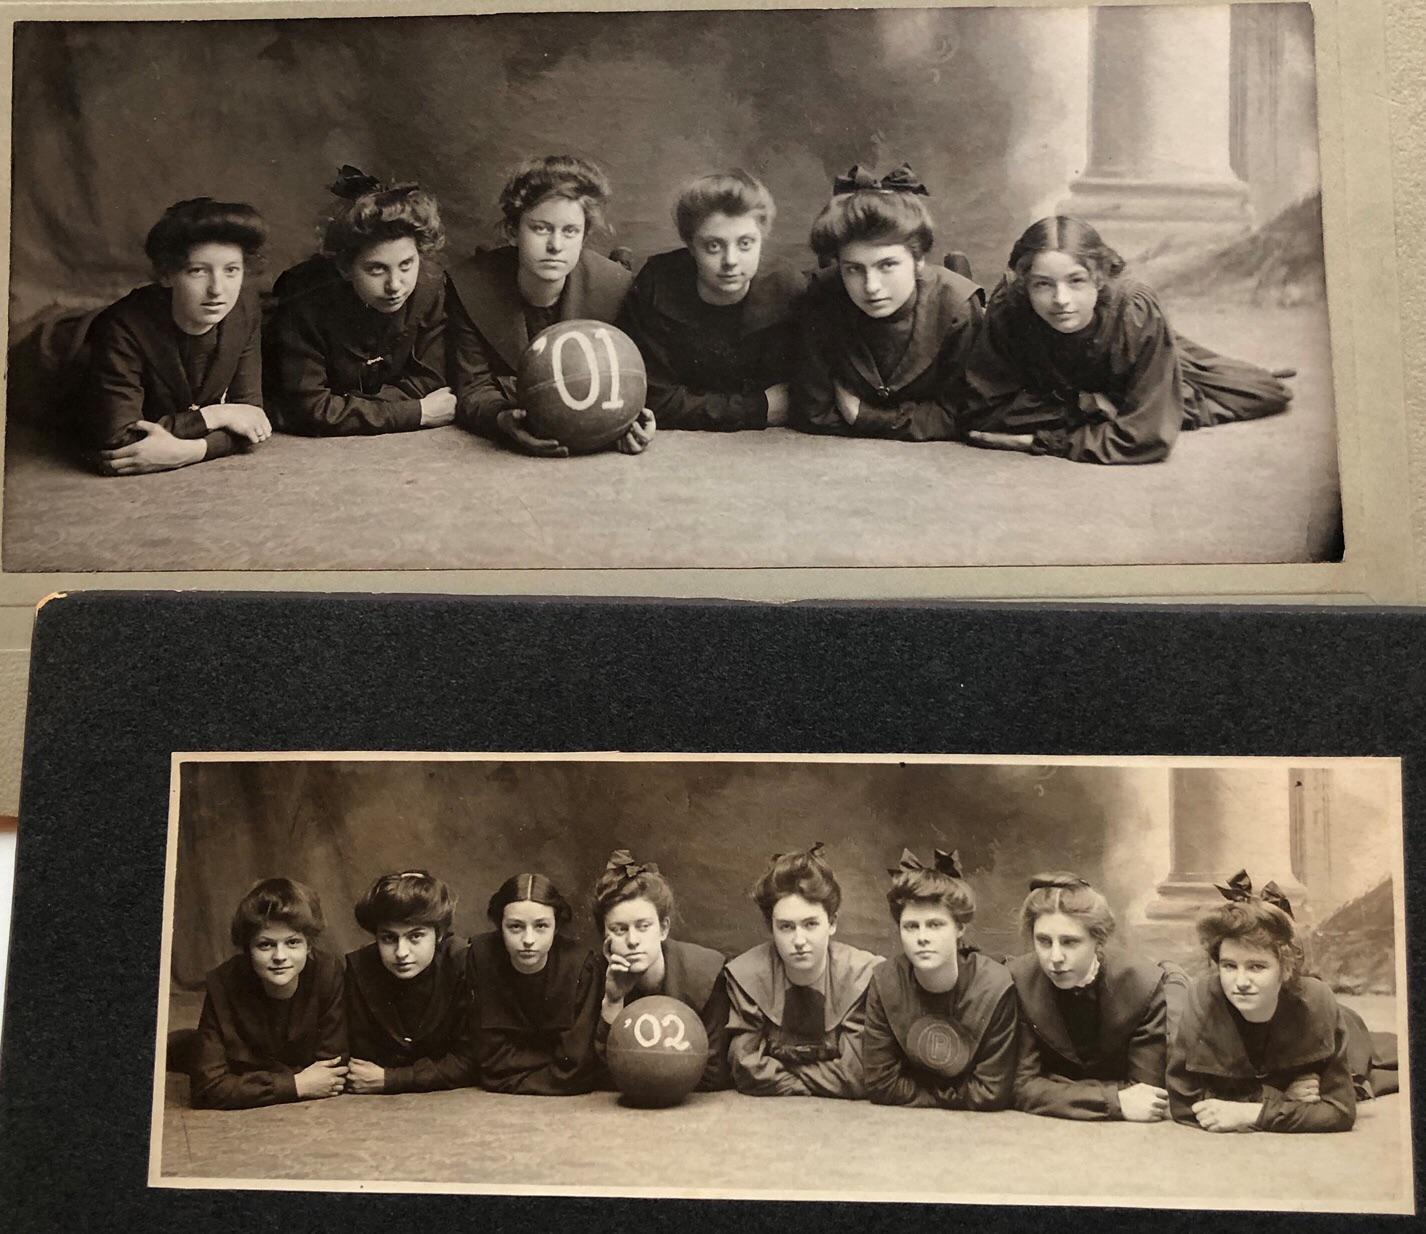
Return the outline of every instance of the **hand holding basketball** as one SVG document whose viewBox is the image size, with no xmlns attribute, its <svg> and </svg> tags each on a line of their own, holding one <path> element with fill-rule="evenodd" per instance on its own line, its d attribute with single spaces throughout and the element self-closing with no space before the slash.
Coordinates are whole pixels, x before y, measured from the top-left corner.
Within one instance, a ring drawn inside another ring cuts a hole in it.
<svg viewBox="0 0 1426 1234">
<path fill-rule="evenodd" d="M 569 450 L 557 441 L 535 436 L 526 428 L 527 414 L 523 408 L 509 408 L 498 412 L 497 425 L 508 440 L 523 452 L 534 456 L 563 458 L 569 456 Z"/>
<path fill-rule="evenodd" d="M 649 408 L 643 408 L 623 437 L 619 440 L 617 449 L 622 453 L 632 455 L 642 453 L 651 443 L 657 427 L 654 414 Z"/>
</svg>

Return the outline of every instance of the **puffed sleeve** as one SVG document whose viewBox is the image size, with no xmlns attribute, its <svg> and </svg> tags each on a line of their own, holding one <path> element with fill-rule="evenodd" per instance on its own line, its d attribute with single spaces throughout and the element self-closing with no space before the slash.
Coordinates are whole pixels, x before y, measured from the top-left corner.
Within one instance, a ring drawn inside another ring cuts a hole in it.
<svg viewBox="0 0 1426 1234">
<path fill-rule="evenodd" d="M 873 980 L 867 994 L 863 1043 L 863 1060 L 866 1094 L 873 1103 L 886 1105 L 932 1107 L 939 1104 L 932 1089 L 918 1080 L 906 1064 L 906 1060 L 892 1029 L 878 985 Z"/>
<path fill-rule="evenodd" d="M 453 286 L 447 285 L 447 321 L 449 354 L 457 404 L 456 420 L 462 427 L 489 438 L 500 439 L 497 419 L 499 412 L 516 407 L 509 381 L 502 382 L 497 374 L 498 356 L 493 346 L 486 340 L 465 309 Z"/>
<path fill-rule="evenodd" d="M 194 1051 L 193 1069 L 190 1074 L 192 1103 L 197 1108 L 234 1109 L 254 1108 L 296 1101 L 298 1097 L 294 1075 L 289 1069 L 237 1071 L 230 1064 L 225 1037 L 225 1020 L 231 1029 L 231 1018 L 221 991 L 210 981 L 200 1017 Z"/>
<path fill-rule="evenodd" d="M 767 1051 L 767 1019 L 756 1003 L 731 976 L 725 973 L 729 1003 L 728 1039 L 729 1045 L 729 1066 L 733 1086 L 744 1094 L 758 1096 L 810 1096 L 811 1091 L 808 1085 Z"/>
</svg>

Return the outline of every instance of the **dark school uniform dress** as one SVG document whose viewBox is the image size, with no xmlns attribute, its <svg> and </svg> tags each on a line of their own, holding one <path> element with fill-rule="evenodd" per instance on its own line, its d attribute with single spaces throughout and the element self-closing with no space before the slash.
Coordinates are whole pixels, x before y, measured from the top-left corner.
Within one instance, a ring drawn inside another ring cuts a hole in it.
<svg viewBox="0 0 1426 1234">
<path fill-rule="evenodd" d="M 346 956 L 346 1008 L 351 1055 L 384 1068 L 384 1093 L 444 1090 L 473 1084 L 473 1052 L 469 1038 L 470 1010 L 466 979 L 467 941 L 449 935 L 439 943 L 430 965 L 413 979 L 396 978 L 384 965 L 375 942 L 351 952 Z"/>
<path fill-rule="evenodd" d="M 793 310 L 807 279 L 789 264 L 772 258 L 762 262 L 743 299 L 735 305 L 706 304 L 697 293 L 697 267 L 687 248 L 651 256 L 637 275 L 616 324 L 633 338 L 644 360 L 648 379 L 648 403 L 661 429 L 726 431 L 767 428 L 767 388 L 791 381 L 794 365 Z"/>
<path fill-rule="evenodd" d="M 458 423 L 477 434 L 500 440 L 497 418 L 501 411 L 517 407 L 516 375 L 530 340 L 544 328 L 561 321 L 588 319 L 614 323 L 633 277 L 620 265 L 585 248 L 569 274 L 559 300 L 547 309 L 528 305 L 520 295 L 517 282 L 518 252 L 509 245 L 478 253 L 452 266 L 449 270 L 451 351 Z"/>
<path fill-rule="evenodd" d="M 552 945 L 544 970 L 536 974 L 521 974 L 513 968 L 500 933 L 490 932 L 471 940 L 467 963 L 467 981 L 471 997 L 471 1028 L 478 1079 L 483 1087 L 494 1092 L 560 1096 L 589 1092 L 599 1086 L 602 1070 L 593 1043 L 603 989 L 595 956 L 587 948 L 559 936 Z"/>
<path fill-rule="evenodd" d="M 816 986 L 796 986 L 789 982 L 773 944 L 762 943 L 730 961 L 725 972 L 729 1001 L 729 1063 L 733 1086 L 739 1091 L 754 1096 L 807 1096 L 859 1099 L 865 1095 L 862 1048 L 866 991 L 881 957 L 832 940 L 822 982 Z"/>
<path fill-rule="evenodd" d="M 725 958 L 721 952 L 696 944 L 667 938 L 663 943 L 665 969 L 662 983 L 656 991 L 634 990 L 625 1000 L 626 1007 L 644 996 L 661 995 L 677 999 L 697 1011 L 708 1039 L 708 1061 L 696 1091 L 721 1091 L 731 1086 L 727 1055 L 729 1007 L 727 990 L 723 977 Z M 596 1031 L 596 1048 L 603 1059 L 611 1027 L 601 1016 Z M 598 977 L 602 997 L 606 965 L 602 961 Z"/>
<path fill-rule="evenodd" d="M 916 979 L 910 961 L 903 955 L 878 968 L 867 997 L 864 1057 L 868 1098 L 878 1104 L 984 1111 L 1003 1110 L 1012 1104 L 1017 1040 L 1017 1003 L 1010 975 L 1004 967 L 974 949 L 960 952 L 957 981 L 951 991 L 928 993 Z"/>
<path fill-rule="evenodd" d="M 1158 965 L 1115 948 L 1107 948 L 1094 981 L 1081 989 L 1061 990 L 1048 979 L 1033 953 L 1014 958 L 1008 964 L 1019 1001 L 1019 1048 L 1014 1090 L 1015 1108 L 1031 1113 L 1078 1120 L 1122 1120 L 1119 1090 L 1140 1083 L 1164 1088 L 1167 1059 L 1166 971 Z"/>
<path fill-rule="evenodd" d="M 970 395 L 965 381 L 965 363 L 981 319 L 985 292 L 977 284 L 947 269 L 926 265 L 917 276 L 915 294 L 889 318 L 873 319 L 856 307 L 847 293 L 835 265 L 815 272 L 798 311 L 796 373 L 792 388 L 791 424 L 807 432 L 913 441 L 948 440 L 961 436 L 960 413 Z M 837 383 L 862 400 L 856 421 L 848 426 L 837 406 L 833 387 Z"/>
<path fill-rule="evenodd" d="M 270 412 L 277 426 L 290 433 L 312 436 L 370 435 L 421 428 L 421 399 L 448 384 L 446 353 L 446 303 L 444 275 L 438 266 L 423 257 L 415 287 L 399 311 L 385 315 L 363 302 L 331 261 L 318 255 L 286 271 L 273 286 L 278 305 L 265 333 L 265 370 Z"/>
<path fill-rule="evenodd" d="M 192 1104 L 197 1107 L 231 1109 L 259 1107 L 298 1100 L 294 1075 L 317 1060 L 340 1057 L 348 1053 L 343 1000 L 343 969 L 339 959 L 313 948 L 298 978 L 297 992 L 288 1000 L 268 998 L 247 954 L 235 955 L 207 974 L 207 989 L 194 1044 L 191 1077 Z"/>
<path fill-rule="evenodd" d="M 201 336 L 188 336 L 173 322 L 170 289 L 151 283 L 136 289 L 97 315 L 88 335 L 90 357 L 83 397 L 87 444 L 96 450 L 118 448 L 140 440 L 144 434 L 133 426 L 140 420 L 157 423 L 179 438 L 204 440 L 206 461 L 247 448 L 247 442 L 223 429 L 208 430 L 201 413 L 203 406 L 224 402 L 263 406 L 260 311 L 256 295 L 245 287 L 225 319 Z"/>
<path fill-rule="evenodd" d="M 1218 354 L 1173 332 L 1151 288 L 1130 279 L 1119 279 L 1102 291 L 1091 323 L 1075 334 L 1059 333 L 1035 313 L 1024 296 L 1002 281 L 990 298 L 984 325 L 967 365 L 976 405 L 966 424 L 968 429 L 1033 435 L 1033 451 L 1081 462 L 1108 464 L 1152 463 L 1166 458 L 1181 431 L 1265 417 L 1287 409 L 1292 392 L 1263 368 Z"/>
<path fill-rule="evenodd" d="M 1357 1099 L 1349 1062 L 1349 1026 L 1331 990 L 1316 978 L 1302 977 L 1294 990 L 1282 989 L 1274 1016 L 1265 1024 L 1249 1024 L 1230 1004 L 1215 972 L 1191 984 L 1184 1010 L 1170 1047 L 1167 1082 L 1172 1119 L 1197 1126 L 1192 1104 L 1208 1098 L 1263 1104 L 1255 1126 L 1257 1130 L 1283 1132 L 1347 1131 L 1354 1125 Z M 1298 1102 L 1284 1095 L 1294 1078 L 1310 1074 L 1318 1076 L 1320 1101 Z"/>
</svg>

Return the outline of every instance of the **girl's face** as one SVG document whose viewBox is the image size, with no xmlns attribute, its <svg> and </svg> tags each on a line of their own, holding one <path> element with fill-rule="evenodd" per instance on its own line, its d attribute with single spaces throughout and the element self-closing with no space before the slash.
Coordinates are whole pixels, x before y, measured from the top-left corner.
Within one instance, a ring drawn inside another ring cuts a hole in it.
<svg viewBox="0 0 1426 1234">
<path fill-rule="evenodd" d="M 1219 978 L 1224 994 L 1245 1020 L 1259 1024 L 1270 1020 L 1276 1010 L 1284 978 L 1281 962 L 1273 949 L 1250 945 L 1239 939 L 1225 939 L 1220 946 L 1218 965 Z"/>
<path fill-rule="evenodd" d="M 1092 273 L 1083 265 L 1065 253 L 1057 251 L 1042 251 L 1035 256 L 1026 276 L 1030 304 L 1037 315 L 1055 330 L 1064 333 L 1076 333 L 1091 323 L 1099 292 Z"/>
<path fill-rule="evenodd" d="M 662 957 L 662 944 L 669 934 L 669 922 L 660 919 L 656 908 L 648 898 L 637 897 L 617 904 L 606 913 L 604 920 L 604 938 L 610 953 L 627 957 L 631 972 L 644 973 Z"/>
<path fill-rule="evenodd" d="M 1040 966 L 1047 978 L 1058 988 L 1069 989 L 1084 984 L 1092 969 L 1097 955 L 1097 949 L 1084 925 L 1074 917 L 1060 912 L 1042 914 L 1035 920 L 1033 931 L 1033 941 Z"/>
<path fill-rule="evenodd" d="M 427 923 L 400 922 L 381 924 L 374 935 L 380 957 L 385 968 L 397 978 L 405 980 L 417 977 L 429 967 L 433 960 L 438 940 L 435 928 Z"/>
<path fill-rule="evenodd" d="M 369 245 L 358 254 L 347 277 L 359 298 L 370 307 L 383 314 L 394 314 L 405 304 L 416 285 L 420 267 L 420 256 L 415 240 L 408 236 Z"/>
<path fill-rule="evenodd" d="M 819 980 L 825 969 L 830 941 L 836 930 L 836 923 L 829 918 L 824 906 L 795 894 L 781 897 L 772 907 L 771 928 L 774 945 L 790 981 L 796 985 L 810 985 Z"/>
<path fill-rule="evenodd" d="M 899 923 L 900 939 L 905 953 L 914 970 L 930 973 L 944 970 L 957 961 L 957 945 L 964 929 L 939 900 L 910 900 L 903 906 Z"/>
<path fill-rule="evenodd" d="M 717 211 L 703 220 L 696 230 L 688 246 L 695 261 L 699 296 L 706 303 L 727 305 L 742 301 L 759 267 L 763 231 L 753 215 L 731 216 Z"/>
<path fill-rule="evenodd" d="M 310 953 L 310 942 L 303 933 L 285 924 L 275 922 L 265 926 L 253 937 L 248 947 L 249 959 L 267 994 L 275 998 L 288 998 L 295 992 L 296 984 Z"/>
<path fill-rule="evenodd" d="M 530 974 L 538 973 L 544 968 L 556 934 L 555 910 L 550 906 L 526 900 L 505 905 L 502 914 L 502 936 L 513 966 L 521 973 Z"/>
<path fill-rule="evenodd" d="M 526 210 L 521 217 L 516 237 L 519 267 L 527 277 L 547 283 L 563 283 L 579 259 L 585 238 L 586 222 L 583 208 L 577 201 L 556 196 L 547 198 Z"/>
<path fill-rule="evenodd" d="M 884 318 L 897 312 L 915 293 L 917 275 L 924 265 L 924 259 L 914 255 L 906 244 L 879 244 L 863 241 L 853 241 L 843 246 L 838 253 L 838 264 L 845 289 L 857 308 L 872 318 Z"/>
<path fill-rule="evenodd" d="M 221 322 L 235 305 L 242 286 L 245 268 L 242 248 L 234 243 L 208 242 L 192 246 L 187 259 L 182 269 L 160 277 L 159 284 L 170 289 L 173 319 L 182 331 L 191 335 L 203 334 Z"/>
</svg>

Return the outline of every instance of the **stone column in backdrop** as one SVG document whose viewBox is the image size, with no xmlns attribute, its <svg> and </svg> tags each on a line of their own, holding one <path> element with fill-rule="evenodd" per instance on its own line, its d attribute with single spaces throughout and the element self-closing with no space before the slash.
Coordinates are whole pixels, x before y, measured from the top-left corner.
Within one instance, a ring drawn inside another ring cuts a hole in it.
<svg viewBox="0 0 1426 1234">
<path fill-rule="evenodd" d="M 1091 48 L 1089 159 L 1085 174 L 1073 183 L 1058 211 L 1085 219 L 1101 231 L 1108 243 L 1129 258 L 1159 247 L 1229 241 L 1252 225 L 1247 188 L 1230 164 L 1230 49 L 1232 24 L 1229 5 L 1186 6 L 1094 8 Z"/>
<path fill-rule="evenodd" d="M 1256 889 L 1274 880 L 1292 902 L 1295 916 L 1300 921 L 1307 892 L 1292 870 L 1292 837 L 1291 772 L 1283 766 L 1262 768 L 1184 768 L 1171 771 L 1170 870 L 1145 910 L 1150 921 L 1185 921 L 1223 901 L 1214 884 L 1226 882 L 1239 868 L 1246 868 Z"/>
</svg>

